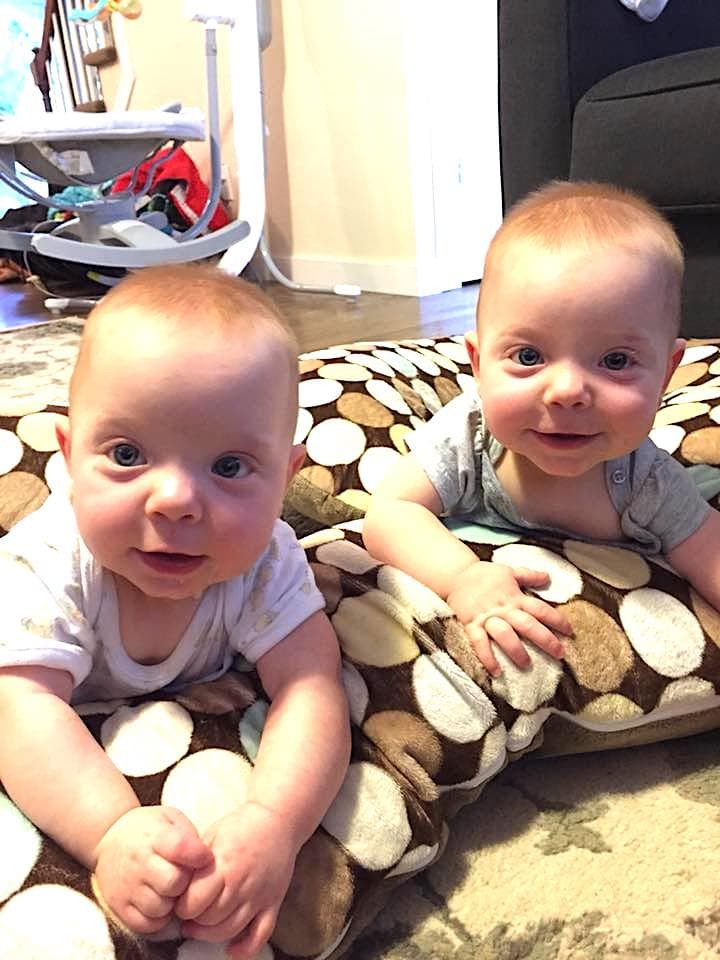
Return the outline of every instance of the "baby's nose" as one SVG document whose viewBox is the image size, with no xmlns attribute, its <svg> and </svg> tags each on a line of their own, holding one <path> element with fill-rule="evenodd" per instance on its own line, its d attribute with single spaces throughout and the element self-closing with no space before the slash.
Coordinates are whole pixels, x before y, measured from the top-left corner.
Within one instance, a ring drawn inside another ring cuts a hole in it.
<svg viewBox="0 0 720 960">
<path fill-rule="evenodd" d="M 177 469 L 168 469 L 161 472 L 155 477 L 153 486 L 146 503 L 146 512 L 150 514 L 161 515 L 174 521 L 181 520 L 198 520 L 202 515 L 202 508 L 200 495 L 197 484 L 192 477 L 185 471 Z"/>
<path fill-rule="evenodd" d="M 589 383 L 584 370 L 576 364 L 569 363 L 555 365 L 549 370 L 545 393 L 545 401 L 549 404 L 559 404 L 565 406 L 586 405 L 590 402 Z"/>
</svg>

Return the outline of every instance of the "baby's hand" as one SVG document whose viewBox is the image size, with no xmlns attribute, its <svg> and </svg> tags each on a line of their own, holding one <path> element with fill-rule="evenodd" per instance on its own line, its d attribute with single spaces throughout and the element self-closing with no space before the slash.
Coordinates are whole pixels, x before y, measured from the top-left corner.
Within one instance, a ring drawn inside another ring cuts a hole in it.
<svg viewBox="0 0 720 960">
<path fill-rule="evenodd" d="M 182 928 L 183 936 L 214 942 L 233 941 L 226 949 L 229 956 L 235 958 L 249 958 L 254 956 L 268 940 L 275 926 L 278 913 L 292 877 L 297 850 L 291 831 L 277 813 L 254 802 L 250 802 L 216 822 L 203 836 L 214 854 L 214 864 L 196 873 L 187 889 L 177 902 L 176 914 L 186 920 Z"/>
<path fill-rule="evenodd" d="M 131 809 L 112 825 L 102 838 L 96 849 L 95 877 L 106 904 L 120 921 L 136 933 L 147 934 L 161 930 L 172 916 L 177 897 L 185 891 L 195 870 L 212 863 L 212 854 L 191 823 L 178 809 L 160 806 L 149 806 Z"/>
<path fill-rule="evenodd" d="M 498 676 L 501 672 L 498 662 L 492 651 L 491 641 L 495 642 L 518 667 L 527 668 L 532 662 L 521 640 L 529 641 L 552 656 L 559 659 L 564 655 L 564 646 L 554 633 L 572 636 L 572 627 L 564 614 L 539 598 L 523 593 L 521 588 L 540 588 L 547 585 L 549 577 L 548 573 L 522 568 L 514 568 L 490 562 L 478 561 L 459 576 L 455 587 L 447 597 L 447 602 L 463 625 L 480 661 L 492 676 Z"/>
</svg>

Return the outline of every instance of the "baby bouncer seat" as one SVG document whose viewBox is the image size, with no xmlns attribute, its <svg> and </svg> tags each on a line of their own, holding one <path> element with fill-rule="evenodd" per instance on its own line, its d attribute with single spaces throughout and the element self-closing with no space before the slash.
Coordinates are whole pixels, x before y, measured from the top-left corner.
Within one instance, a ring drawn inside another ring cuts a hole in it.
<svg viewBox="0 0 720 960">
<path fill-rule="evenodd" d="M 33 117 L 11 117 L 0 120 L 0 179 L 21 195 L 37 203 L 71 213 L 71 218 L 44 232 L 0 230 L 0 248 L 35 253 L 63 261 L 124 269 L 209 258 L 222 253 L 233 256 L 233 273 L 242 271 L 257 245 L 264 217 L 259 51 L 266 41 L 261 13 L 266 0 L 215 0 L 208 2 L 185 0 L 185 16 L 204 24 L 206 37 L 205 48 L 211 173 L 209 198 L 197 221 L 184 232 L 172 231 L 164 214 L 158 211 L 137 215 L 135 207 L 138 179 L 143 175 L 149 184 L 158 165 L 167 159 L 166 143 L 176 149 L 186 141 L 207 139 L 203 112 L 175 103 L 158 110 L 138 110 L 97 113 L 71 112 L 41 113 Z M 244 148 L 239 157 L 238 178 L 243 180 L 243 209 L 235 221 L 201 237 L 219 202 L 221 189 L 220 126 L 218 103 L 216 25 L 229 26 L 233 45 L 233 97 L 236 143 L 242 138 Z M 81 203 L 70 204 L 57 197 L 42 195 L 17 173 L 16 166 L 23 167 L 34 176 L 57 186 L 97 187 L 133 170 L 127 189 Z"/>
<path fill-rule="evenodd" d="M 209 258 L 222 253 L 219 266 L 227 272 L 240 275 L 257 250 L 274 280 L 293 290 L 359 296 L 360 288 L 353 284 L 339 284 L 329 287 L 298 283 L 286 277 L 275 264 L 268 249 L 264 231 L 266 208 L 262 95 L 260 53 L 271 41 L 270 0 L 184 0 L 184 17 L 204 25 L 211 174 L 209 199 L 197 222 L 180 234 L 173 232 L 158 211 L 136 216 L 133 193 L 143 165 L 149 183 L 158 164 L 168 157 L 159 153 L 169 140 L 176 147 L 188 140 L 206 140 L 202 112 L 173 104 L 161 110 L 118 112 L 101 114 L 45 113 L 34 119 L 0 119 L 0 179 L 30 200 L 71 212 L 72 219 L 43 232 L 0 231 L 0 249 L 32 252 L 62 261 L 122 269 Z M 220 197 L 222 180 L 215 30 L 219 24 L 229 30 L 232 113 L 240 207 L 237 220 L 205 236 L 199 236 L 210 222 Z M 15 173 L 16 163 L 54 184 L 92 186 L 135 170 L 125 191 L 72 207 L 57 198 L 44 198 Z M 87 0 L 94 10 L 120 0 Z"/>
<path fill-rule="evenodd" d="M 135 268 L 157 264 L 202 259 L 222 252 L 251 232 L 248 222 L 237 221 L 205 236 L 197 236 L 210 220 L 218 199 L 211 194 L 203 214 L 192 228 L 180 234 L 169 231 L 166 215 L 155 212 L 136 217 L 135 194 L 141 165 L 151 159 L 150 175 L 167 155 L 159 156 L 161 149 L 170 141 L 174 148 L 189 140 L 205 140 L 205 126 L 202 112 L 175 104 L 162 110 L 109 113 L 45 113 L 31 121 L 12 118 L 0 122 L 0 180 L 33 201 L 76 214 L 47 233 L 0 231 L 0 247 L 22 251 L 31 250 L 57 259 L 122 268 Z M 58 198 L 41 196 L 16 173 L 16 163 L 56 186 L 99 186 L 133 169 L 129 187 L 124 191 L 72 206 Z"/>
</svg>

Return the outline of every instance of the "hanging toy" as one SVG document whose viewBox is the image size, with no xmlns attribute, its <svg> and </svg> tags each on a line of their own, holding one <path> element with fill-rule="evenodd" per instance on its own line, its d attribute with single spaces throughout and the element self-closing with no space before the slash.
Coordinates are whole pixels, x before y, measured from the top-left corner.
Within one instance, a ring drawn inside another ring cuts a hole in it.
<svg viewBox="0 0 720 960">
<path fill-rule="evenodd" d="M 140 0 L 97 0 L 86 9 L 74 9 L 69 12 L 69 19 L 87 22 L 95 20 L 103 21 L 109 19 L 113 13 L 118 13 L 128 19 L 136 19 L 140 16 L 142 9 Z"/>
</svg>

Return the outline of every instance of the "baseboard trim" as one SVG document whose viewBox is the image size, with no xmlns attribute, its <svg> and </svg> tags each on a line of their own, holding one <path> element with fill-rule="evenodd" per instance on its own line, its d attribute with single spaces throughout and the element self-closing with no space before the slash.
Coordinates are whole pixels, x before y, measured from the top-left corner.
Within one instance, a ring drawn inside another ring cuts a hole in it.
<svg viewBox="0 0 720 960">
<path fill-rule="evenodd" d="M 329 287 L 339 284 L 351 284 L 359 286 L 361 291 L 420 297 L 459 287 L 462 283 L 459 277 L 440 276 L 439 271 L 432 268 L 420 270 L 415 261 L 375 262 L 348 260 L 327 261 L 313 258 L 289 257 L 273 257 L 281 272 L 296 282 Z"/>
</svg>

